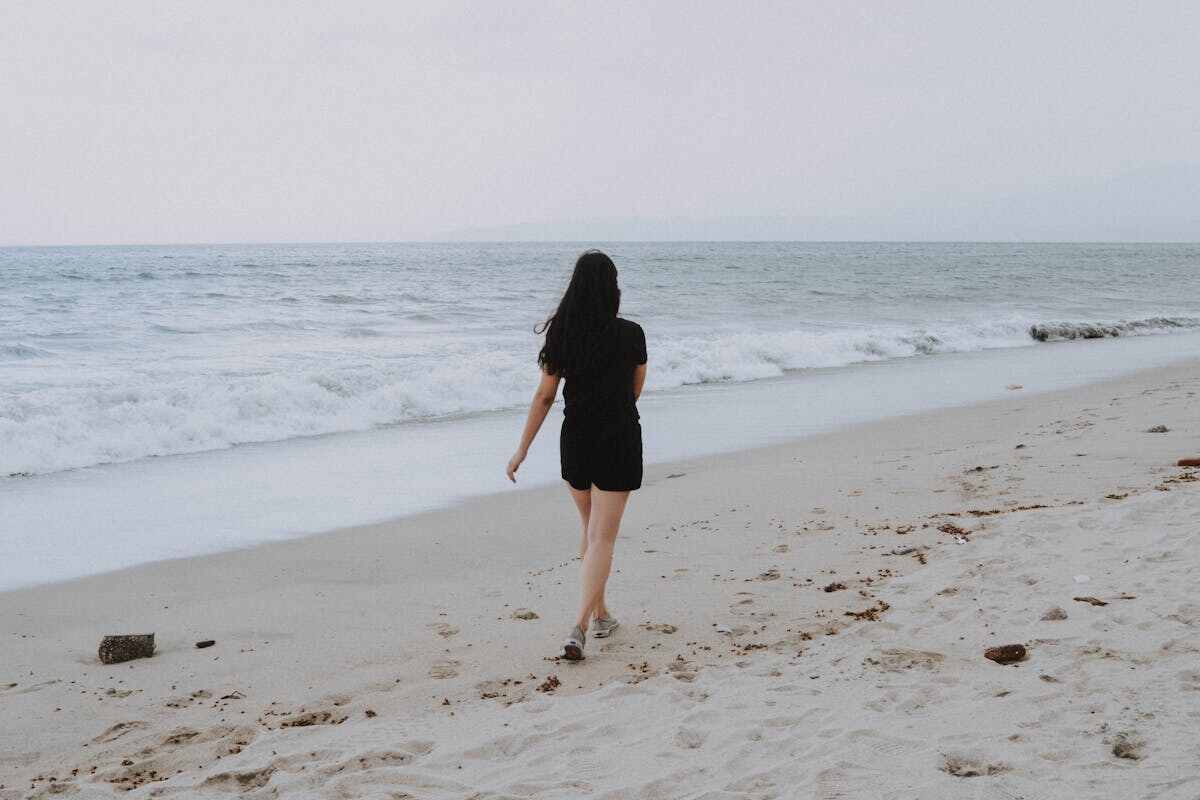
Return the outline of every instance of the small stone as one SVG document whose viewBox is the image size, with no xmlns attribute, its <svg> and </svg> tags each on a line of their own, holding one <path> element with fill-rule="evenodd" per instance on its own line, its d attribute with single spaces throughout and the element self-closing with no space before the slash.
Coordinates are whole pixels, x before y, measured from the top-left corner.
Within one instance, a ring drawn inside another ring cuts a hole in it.
<svg viewBox="0 0 1200 800">
<path fill-rule="evenodd" d="M 215 640 L 203 640 L 195 643 L 195 647 L 198 649 L 202 649 L 210 647 L 215 645 Z"/>
<path fill-rule="evenodd" d="M 984 657 L 997 663 L 1002 664 L 1009 664 L 1019 662 L 1025 659 L 1027 655 L 1027 651 L 1024 645 L 1020 644 L 1009 644 L 987 649 L 984 653 Z"/>
<path fill-rule="evenodd" d="M 534 611 L 527 609 L 518 609 L 511 615 L 513 619 L 522 620 L 532 620 L 539 619 L 539 615 Z"/>
<path fill-rule="evenodd" d="M 1169 428 L 1167 426 L 1159 424 L 1147 429 L 1146 433 L 1165 433 L 1169 432 Z"/>
<path fill-rule="evenodd" d="M 1068 615 L 1066 611 L 1060 607 L 1055 606 L 1049 609 L 1039 618 L 1043 621 L 1059 621 L 1067 619 Z"/>
</svg>

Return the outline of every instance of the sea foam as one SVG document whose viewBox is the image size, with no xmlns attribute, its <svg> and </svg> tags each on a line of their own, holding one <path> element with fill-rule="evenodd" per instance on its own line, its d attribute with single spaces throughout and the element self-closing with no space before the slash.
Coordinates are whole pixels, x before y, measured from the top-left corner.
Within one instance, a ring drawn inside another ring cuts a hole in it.
<svg viewBox="0 0 1200 800">
<path fill-rule="evenodd" d="M 0 394 L 0 476 L 27 475 L 160 456 L 220 449 L 242 444 L 335 433 L 512 408 L 527 402 L 537 375 L 534 357 L 537 342 L 532 338 L 523 344 L 487 347 L 460 345 L 440 357 L 394 363 L 346 355 L 321 369 L 207 370 L 170 376 L 132 371 L 124 376 L 30 388 L 18 394 Z M 778 377 L 797 370 L 840 367 L 865 362 L 1035 345 L 1040 341 L 1089 338 L 1089 331 L 1115 331 L 1111 335 L 1143 335 L 1200 327 L 1198 319 L 1145 320 L 1080 323 L 1030 323 L 1018 320 L 974 325 L 949 325 L 729 331 L 706 335 L 663 335 L 649 325 L 650 364 L 647 390 L 658 391 L 698 384 L 751 381 Z M 43 351 L 28 347 L 16 353 L 17 358 L 43 357 Z M 352 339 L 365 335 L 353 329 L 343 332 Z M 366 337 L 377 343 L 381 337 L 375 330 Z"/>
</svg>

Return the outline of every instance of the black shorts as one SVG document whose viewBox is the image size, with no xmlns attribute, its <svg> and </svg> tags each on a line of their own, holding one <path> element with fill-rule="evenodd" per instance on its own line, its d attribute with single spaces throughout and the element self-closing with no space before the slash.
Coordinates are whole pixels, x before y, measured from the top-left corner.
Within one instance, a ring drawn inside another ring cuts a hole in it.
<svg viewBox="0 0 1200 800">
<path fill-rule="evenodd" d="M 584 491 L 593 486 L 604 491 L 632 491 L 640 488 L 643 476 L 641 427 L 639 421 L 633 420 L 606 423 L 599 426 L 579 426 L 565 419 L 560 434 L 561 477 L 577 490 Z"/>
</svg>

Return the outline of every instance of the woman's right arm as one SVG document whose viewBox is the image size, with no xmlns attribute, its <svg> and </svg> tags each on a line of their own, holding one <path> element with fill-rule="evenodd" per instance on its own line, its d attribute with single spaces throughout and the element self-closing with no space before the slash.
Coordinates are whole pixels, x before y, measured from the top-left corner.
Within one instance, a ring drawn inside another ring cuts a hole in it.
<svg viewBox="0 0 1200 800">
<path fill-rule="evenodd" d="M 507 465 L 506 474 L 510 482 L 516 482 L 516 472 L 526 457 L 529 448 L 540 429 L 556 397 L 560 380 L 558 376 L 542 372 L 542 376 L 530 405 L 519 446 Z"/>
</svg>

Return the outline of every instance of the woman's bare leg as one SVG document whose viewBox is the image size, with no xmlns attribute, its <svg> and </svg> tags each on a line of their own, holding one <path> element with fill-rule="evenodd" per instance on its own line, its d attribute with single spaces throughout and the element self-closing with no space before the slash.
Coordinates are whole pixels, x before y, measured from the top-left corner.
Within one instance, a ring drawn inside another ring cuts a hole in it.
<svg viewBox="0 0 1200 800">
<path fill-rule="evenodd" d="M 604 604 L 605 587 L 610 573 L 614 547 L 629 492 L 609 492 L 592 487 L 591 502 L 587 534 L 587 545 L 581 570 L 581 605 L 577 623 L 581 629 L 586 630 L 593 615 L 606 615 L 608 611 Z"/>
<path fill-rule="evenodd" d="M 586 554 L 588 539 L 587 534 L 591 504 L 591 490 L 578 490 L 567 484 L 568 489 L 580 515 L 581 523 L 581 538 L 579 556 L 582 560 Z"/>
<path fill-rule="evenodd" d="M 591 490 L 576 490 L 568 484 L 568 488 L 580 514 L 582 529 L 579 557 L 582 561 L 586 556 L 588 545 L 588 529 L 592 499 Z M 603 589 L 600 598 L 593 611 L 592 618 L 605 617 L 610 615 L 606 605 Z"/>
</svg>

